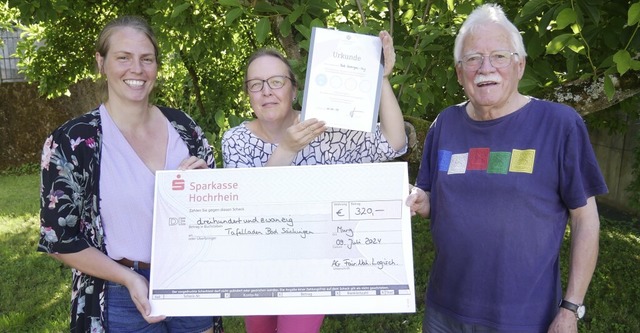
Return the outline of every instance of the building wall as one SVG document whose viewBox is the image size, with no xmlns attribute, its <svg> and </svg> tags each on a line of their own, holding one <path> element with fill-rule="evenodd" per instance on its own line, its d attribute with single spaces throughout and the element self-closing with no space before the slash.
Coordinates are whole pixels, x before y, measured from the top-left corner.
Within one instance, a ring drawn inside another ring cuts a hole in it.
<svg viewBox="0 0 640 333">
<path fill-rule="evenodd" d="M 24 82 L 24 76 L 18 70 L 18 66 L 19 58 L 15 55 L 18 41 L 20 40 L 20 30 L 16 31 L 12 31 L 0 30 L 0 83 L 5 82 Z"/>
</svg>

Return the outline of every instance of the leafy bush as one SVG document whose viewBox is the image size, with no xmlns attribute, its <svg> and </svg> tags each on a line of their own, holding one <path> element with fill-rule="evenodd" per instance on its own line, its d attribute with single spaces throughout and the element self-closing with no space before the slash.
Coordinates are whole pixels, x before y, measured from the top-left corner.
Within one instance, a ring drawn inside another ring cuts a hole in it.
<svg viewBox="0 0 640 333">
<path fill-rule="evenodd" d="M 5 170 L 0 171 L 0 175 L 31 175 L 36 174 L 40 172 L 40 165 L 36 163 L 27 163 L 29 164 L 24 164 L 20 166 L 15 167 L 11 167 Z"/>
</svg>

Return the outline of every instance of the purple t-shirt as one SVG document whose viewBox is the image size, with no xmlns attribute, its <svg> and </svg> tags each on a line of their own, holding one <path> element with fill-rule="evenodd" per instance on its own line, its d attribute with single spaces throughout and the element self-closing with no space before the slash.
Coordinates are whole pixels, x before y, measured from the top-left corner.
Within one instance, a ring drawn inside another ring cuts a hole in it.
<svg viewBox="0 0 640 333">
<path fill-rule="evenodd" d="M 571 108 L 561 104 L 533 99 L 521 109 L 504 117 L 488 121 L 473 121 L 465 111 L 465 104 L 449 107 L 439 114 L 429 130 L 425 143 L 423 157 L 416 185 L 431 193 L 431 229 L 436 252 L 427 292 L 427 305 L 464 322 L 484 325 L 507 331 L 545 332 L 556 313 L 562 293 L 559 269 L 559 253 L 570 210 L 584 206 L 588 197 L 608 192 L 594 154 L 583 119 Z"/>
</svg>

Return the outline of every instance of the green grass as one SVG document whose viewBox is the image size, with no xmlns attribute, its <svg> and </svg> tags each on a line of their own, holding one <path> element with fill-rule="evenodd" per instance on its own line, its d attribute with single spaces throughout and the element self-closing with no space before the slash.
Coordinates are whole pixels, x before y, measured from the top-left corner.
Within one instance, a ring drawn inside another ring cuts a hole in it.
<svg viewBox="0 0 640 333">
<path fill-rule="evenodd" d="M 18 175 L 14 172 L 0 174 L 0 259 L 0 332 L 66 332 L 68 328 L 70 289 L 70 270 L 46 255 L 36 252 L 38 237 L 39 177 L 35 175 Z M 585 302 L 588 308 L 586 319 L 579 324 L 579 332 L 640 332 L 640 307 L 636 304 L 640 297 L 640 230 L 638 221 L 617 221 L 601 218 L 602 224 L 599 261 Z M 427 220 L 415 218 L 412 223 L 417 314 L 335 315 L 327 316 L 322 329 L 322 333 L 408 333 L 421 332 L 421 322 L 423 311 L 423 299 L 429 267 L 433 258 L 433 248 Z M 225 317 L 225 332 L 230 333 L 244 333 L 242 317 Z M 561 265 L 566 276 L 569 242 L 565 240 Z"/>
</svg>

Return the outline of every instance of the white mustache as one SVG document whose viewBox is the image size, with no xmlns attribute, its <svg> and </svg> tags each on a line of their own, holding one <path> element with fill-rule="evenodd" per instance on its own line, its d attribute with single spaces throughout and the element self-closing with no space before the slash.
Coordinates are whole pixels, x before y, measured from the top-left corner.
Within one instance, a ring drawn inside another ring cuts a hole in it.
<svg viewBox="0 0 640 333">
<path fill-rule="evenodd" d="M 479 74 L 475 76 L 474 80 L 474 84 L 478 84 L 482 82 L 486 82 L 490 81 L 498 83 L 501 83 L 502 79 L 501 78 L 498 74 L 491 74 L 487 75 L 481 74 Z"/>
</svg>

